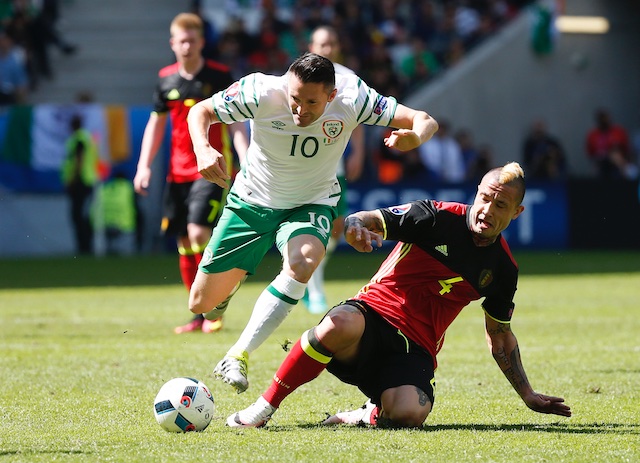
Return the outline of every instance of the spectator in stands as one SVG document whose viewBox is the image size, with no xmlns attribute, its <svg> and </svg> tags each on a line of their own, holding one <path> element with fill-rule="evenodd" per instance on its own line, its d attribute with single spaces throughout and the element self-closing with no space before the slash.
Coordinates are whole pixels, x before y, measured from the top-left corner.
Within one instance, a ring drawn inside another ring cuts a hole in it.
<svg viewBox="0 0 640 463">
<path fill-rule="evenodd" d="M 94 188 L 98 181 L 98 150 L 90 132 L 83 127 L 83 121 L 79 115 L 74 115 L 71 120 L 70 125 L 72 132 L 65 145 L 66 154 L 61 171 L 61 181 L 71 202 L 71 217 L 75 234 L 77 252 L 81 254 L 93 254 L 93 228 L 90 215 L 91 202 L 93 197 Z"/>
<path fill-rule="evenodd" d="M 452 42 L 457 39 L 460 40 L 455 27 L 455 9 L 451 8 L 446 8 L 443 15 L 439 20 L 436 26 L 436 29 L 428 45 L 441 63 L 446 63 L 446 59 Z"/>
<path fill-rule="evenodd" d="M 430 178 L 434 181 L 448 183 L 459 183 L 464 181 L 466 177 L 466 169 L 461 148 L 459 144 L 451 134 L 450 123 L 445 120 L 441 120 L 439 124 L 439 129 L 429 143 L 422 144 L 418 148 L 422 163 L 428 172 Z"/>
<path fill-rule="evenodd" d="M 39 76 L 36 67 L 33 55 L 32 25 L 33 17 L 31 10 L 16 7 L 20 5 L 12 3 L 9 16 L 3 17 L 1 27 L 5 28 L 8 35 L 13 39 L 14 43 L 18 50 L 27 72 L 30 90 L 35 89 L 37 85 Z"/>
<path fill-rule="evenodd" d="M 237 76 L 245 75 L 248 69 L 236 71 L 239 60 L 234 52 L 241 48 L 241 56 L 245 59 L 253 53 L 251 70 L 271 73 L 276 69 L 284 52 L 288 61 L 305 49 L 309 32 L 322 24 L 331 24 L 340 36 L 343 55 L 342 62 L 359 74 L 370 84 L 382 92 L 400 97 L 433 76 L 435 65 L 431 59 L 408 63 L 409 72 L 401 72 L 402 62 L 410 52 L 415 39 L 420 38 L 425 46 L 436 57 L 437 68 L 442 69 L 456 65 L 469 50 L 492 34 L 531 0 L 493 0 L 489 1 L 463 0 L 383 0 L 375 3 L 367 0 L 316 3 L 308 0 L 293 3 L 269 1 L 261 2 L 257 11 L 249 11 L 248 2 L 229 1 L 224 11 L 214 11 L 216 15 L 227 14 L 227 24 L 237 22 L 243 17 L 256 16 L 262 18 L 262 24 L 251 28 L 250 43 L 263 45 L 263 36 L 269 44 L 268 51 L 255 46 L 243 47 L 240 41 L 229 38 L 222 33 L 219 59 L 229 65 Z M 234 60 L 226 59 L 229 53 Z"/>
<path fill-rule="evenodd" d="M 410 54 L 403 59 L 400 65 L 400 73 L 401 77 L 405 82 L 407 87 L 416 82 L 424 83 L 436 75 L 439 70 L 440 66 L 436 57 L 428 48 L 425 42 L 419 37 L 412 38 L 412 49 Z"/>
<path fill-rule="evenodd" d="M 28 91 L 28 79 L 24 56 L 15 45 L 13 40 L 5 30 L 0 27 L 0 106 L 26 102 Z"/>
<path fill-rule="evenodd" d="M 402 85 L 397 75 L 393 70 L 393 63 L 389 54 L 388 50 L 381 41 L 377 41 L 372 46 L 370 52 L 365 58 L 362 65 L 363 73 L 362 78 L 373 87 L 378 89 L 382 93 L 400 97 L 402 90 Z"/>
<path fill-rule="evenodd" d="M 589 158 L 594 164 L 599 176 L 605 178 L 627 178 L 632 177 L 637 174 L 637 169 L 632 162 L 630 144 L 627 130 L 623 127 L 614 123 L 608 109 L 600 108 L 595 111 L 595 126 L 587 133 L 586 142 L 586 151 Z"/>
<path fill-rule="evenodd" d="M 456 33 L 462 40 L 466 48 L 472 43 L 475 36 L 480 27 L 481 21 L 481 17 L 477 9 L 471 8 L 468 0 L 459 0 L 455 2 L 447 2 L 445 8 L 451 8 L 455 11 L 453 13 Z"/>
<path fill-rule="evenodd" d="M 226 64 L 230 68 L 233 78 L 237 80 L 249 72 L 249 68 L 247 58 L 253 50 L 253 44 L 254 40 L 246 30 L 245 25 L 242 19 L 237 17 L 233 17 L 228 20 L 225 28 L 222 32 L 218 42 L 218 54 L 220 61 Z"/>
<path fill-rule="evenodd" d="M 548 133 L 546 124 L 543 120 L 539 119 L 533 122 L 529 133 L 525 139 L 523 145 L 523 162 L 528 173 L 531 178 L 550 180 L 564 178 L 567 172 L 566 158 L 564 150 L 558 139 Z"/>
<path fill-rule="evenodd" d="M 288 55 L 279 47 L 278 36 L 272 29 L 264 28 L 258 38 L 259 47 L 254 52 L 249 55 L 247 60 L 250 72 L 262 72 L 270 74 L 280 74 L 285 72 L 289 61 Z"/>
<path fill-rule="evenodd" d="M 467 181 L 477 182 L 480 181 L 485 174 L 493 168 L 495 167 L 493 151 L 490 145 L 486 144 L 483 144 L 478 147 L 477 157 L 467 167 Z"/>
<path fill-rule="evenodd" d="M 425 43 L 430 43 L 436 33 L 439 21 L 436 4 L 433 0 L 425 0 L 418 2 L 417 7 L 413 10 L 413 14 L 410 18 L 410 28 L 414 37 L 419 38 Z"/>
<path fill-rule="evenodd" d="M 26 32 L 28 32 L 29 50 L 33 58 L 34 73 L 45 78 L 53 78 L 53 70 L 51 66 L 49 50 L 51 45 L 56 46 L 63 53 L 67 55 L 75 53 L 77 48 L 76 46 L 69 43 L 63 38 L 57 29 L 57 24 L 59 17 L 59 6 L 57 0 L 43 0 L 40 5 L 35 5 L 26 0 L 16 0 L 14 15 L 21 16 L 26 26 Z"/>
<path fill-rule="evenodd" d="M 482 164 L 480 157 L 480 152 L 475 143 L 473 135 L 469 129 L 465 128 L 461 128 L 456 131 L 454 137 L 460 147 L 465 167 L 465 178 L 468 180 L 473 180 L 477 179 L 478 168 L 478 164 Z M 483 176 L 486 170 L 480 175 Z"/>
</svg>

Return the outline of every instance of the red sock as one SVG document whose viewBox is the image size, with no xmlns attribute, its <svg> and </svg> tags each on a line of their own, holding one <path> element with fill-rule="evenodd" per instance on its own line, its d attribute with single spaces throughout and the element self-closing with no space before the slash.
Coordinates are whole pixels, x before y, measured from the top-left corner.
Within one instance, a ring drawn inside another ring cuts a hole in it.
<svg viewBox="0 0 640 463">
<path fill-rule="evenodd" d="M 291 393 L 300 386 L 314 379 L 324 370 L 331 359 L 331 354 L 319 344 L 319 342 L 315 337 L 314 330 L 312 329 L 304 333 L 301 338 L 295 344 L 275 374 L 271 384 L 267 391 L 263 394 L 263 398 L 273 406 L 277 408 L 284 399 Z"/>
<path fill-rule="evenodd" d="M 200 259 L 196 256 L 202 256 L 200 255 L 187 255 L 179 254 L 179 264 L 180 272 L 183 283 L 187 289 L 189 291 L 195 278 L 198 268 L 198 263 Z"/>
</svg>

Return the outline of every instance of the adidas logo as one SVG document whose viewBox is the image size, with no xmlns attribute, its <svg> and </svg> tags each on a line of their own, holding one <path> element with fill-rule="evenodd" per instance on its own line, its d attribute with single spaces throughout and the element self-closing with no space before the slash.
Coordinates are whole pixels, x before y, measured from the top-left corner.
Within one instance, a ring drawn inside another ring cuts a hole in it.
<svg viewBox="0 0 640 463">
<path fill-rule="evenodd" d="M 199 405 L 201 406 L 197 406 L 196 409 L 199 413 L 203 413 L 202 412 L 204 408 L 204 405 Z"/>
<path fill-rule="evenodd" d="M 446 244 L 442 244 L 444 245 L 439 245 L 435 247 L 435 251 L 436 250 L 445 256 L 448 256 L 448 248 Z"/>
</svg>

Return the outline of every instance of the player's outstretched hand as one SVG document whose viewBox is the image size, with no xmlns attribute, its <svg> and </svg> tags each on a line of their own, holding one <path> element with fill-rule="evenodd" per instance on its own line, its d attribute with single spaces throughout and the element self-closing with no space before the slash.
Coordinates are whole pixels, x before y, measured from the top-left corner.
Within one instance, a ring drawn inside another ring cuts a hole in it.
<svg viewBox="0 0 640 463">
<path fill-rule="evenodd" d="M 530 409 L 540 413 L 548 414 L 552 414 L 569 417 L 571 416 L 571 410 L 569 406 L 564 403 L 564 399 L 559 397 L 555 397 L 537 393 L 534 393 L 527 397 L 523 398 L 526 404 Z"/>
<path fill-rule="evenodd" d="M 408 151 L 417 148 L 421 143 L 420 137 L 414 131 L 406 129 L 399 129 L 391 132 L 389 137 L 384 138 L 384 143 L 387 147 L 396 149 L 400 151 Z"/>
<path fill-rule="evenodd" d="M 350 245 L 359 252 L 371 252 L 374 248 L 374 243 L 377 248 L 382 247 L 382 237 L 376 233 L 371 231 L 363 226 L 362 222 L 357 220 L 347 221 L 345 231 L 345 239 L 349 245 Z"/>
</svg>

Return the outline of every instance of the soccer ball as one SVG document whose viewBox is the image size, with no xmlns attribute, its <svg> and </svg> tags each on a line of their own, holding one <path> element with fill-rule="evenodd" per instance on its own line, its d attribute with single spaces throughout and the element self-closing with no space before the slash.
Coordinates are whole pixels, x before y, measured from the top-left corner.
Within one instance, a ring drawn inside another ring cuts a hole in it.
<svg viewBox="0 0 640 463">
<path fill-rule="evenodd" d="M 162 386 L 154 400 L 154 414 L 157 422 L 165 430 L 171 432 L 179 432 L 202 431 L 207 428 L 212 419 L 215 406 L 213 397 L 206 385 L 195 378 L 180 377 L 169 380 Z"/>
</svg>

